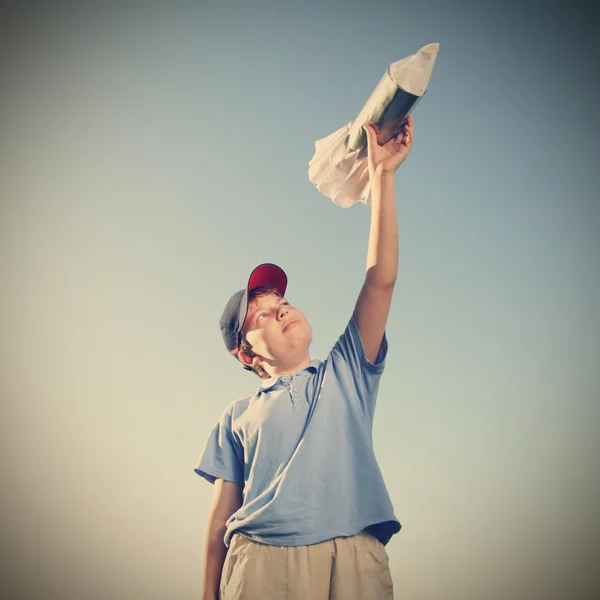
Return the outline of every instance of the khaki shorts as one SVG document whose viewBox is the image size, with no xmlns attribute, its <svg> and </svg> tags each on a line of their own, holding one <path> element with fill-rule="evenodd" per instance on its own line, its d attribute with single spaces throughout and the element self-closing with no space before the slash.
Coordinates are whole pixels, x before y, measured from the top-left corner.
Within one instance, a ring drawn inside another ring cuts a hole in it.
<svg viewBox="0 0 600 600">
<path fill-rule="evenodd" d="M 351 537 L 339 537 L 309 546 L 276 546 L 259 543 L 237 533 L 232 537 L 223 567 L 220 591 L 220 600 L 393 600 L 393 586 L 389 566 L 388 556 L 384 546 L 377 538 L 363 531 Z"/>
</svg>

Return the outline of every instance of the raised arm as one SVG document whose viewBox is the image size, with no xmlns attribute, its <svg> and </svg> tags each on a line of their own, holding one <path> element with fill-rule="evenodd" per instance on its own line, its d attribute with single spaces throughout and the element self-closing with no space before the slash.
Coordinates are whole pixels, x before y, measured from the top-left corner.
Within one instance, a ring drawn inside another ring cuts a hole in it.
<svg viewBox="0 0 600 600">
<path fill-rule="evenodd" d="M 368 148 L 369 174 L 371 189 L 371 219 L 365 280 L 355 307 L 354 314 L 360 336 L 367 359 L 371 362 L 375 362 L 382 342 L 387 321 L 398 270 L 398 229 L 394 189 L 394 173 L 405 159 L 413 146 L 413 119 L 409 116 L 406 124 L 397 136 L 382 146 L 377 143 L 377 129 L 375 125 L 366 125 Z"/>
</svg>

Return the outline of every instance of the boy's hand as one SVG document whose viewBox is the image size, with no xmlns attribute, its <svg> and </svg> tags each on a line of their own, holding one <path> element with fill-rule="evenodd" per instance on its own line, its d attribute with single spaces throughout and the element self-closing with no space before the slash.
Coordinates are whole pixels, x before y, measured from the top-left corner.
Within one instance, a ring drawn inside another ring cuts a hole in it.
<svg viewBox="0 0 600 600">
<path fill-rule="evenodd" d="M 398 134 L 384 145 L 379 145 L 377 138 L 378 130 L 375 124 L 363 125 L 367 135 L 369 173 L 371 180 L 374 176 L 386 174 L 393 174 L 404 161 L 412 148 L 413 142 L 413 117 L 409 116 L 405 124 Z"/>
</svg>

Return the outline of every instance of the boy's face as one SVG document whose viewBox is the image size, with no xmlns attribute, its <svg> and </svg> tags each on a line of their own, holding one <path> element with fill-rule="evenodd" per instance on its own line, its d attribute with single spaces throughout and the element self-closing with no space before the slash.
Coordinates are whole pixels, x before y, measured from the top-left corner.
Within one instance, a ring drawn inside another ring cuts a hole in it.
<svg viewBox="0 0 600 600">
<path fill-rule="evenodd" d="M 312 338 L 312 329 L 303 314 L 285 299 L 273 294 L 256 297 L 250 304 L 245 322 L 242 331 L 250 344 L 254 353 L 261 359 L 265 359 L 268 364 L 279 367 L 294 365 L 306 358 Z"/>
</svg>

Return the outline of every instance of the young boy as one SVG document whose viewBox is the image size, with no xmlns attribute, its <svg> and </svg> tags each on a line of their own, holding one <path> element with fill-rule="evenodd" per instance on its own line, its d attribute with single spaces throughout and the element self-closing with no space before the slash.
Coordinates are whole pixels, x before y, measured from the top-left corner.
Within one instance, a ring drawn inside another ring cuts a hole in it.
<svg viewBox="0 0 600 600">
<path fill-rule="evenodd" d="M 372 203 L 366 277 L 349 323 L 325 361 L 311 360 L 309 350 L 313 331 L 303 314 L 286 300 L 287 277 L 281 268 L 269 263 L 255 267 L 245 288 L 233 294 L 219 322 L 227 350 L 262 379 L 259 389 L 251 396 L 230 403 L 211 432 L 194 470 L 214 485 L 214 494 L 206 529 L 203 566 L 203 600 L 355 600 L 392 600 L 393 588 L 385 545 L 400 528 L 373 451 L 372 428 L 377 392 L 387 350 L 385 330 L 398 268 L 398 234 L 393 176 L 413 145 L 413 120 L 410 116 L 399 135 L 382 146 L 377 143 L 377 126 L 366 126 Z"/>
</svg>

